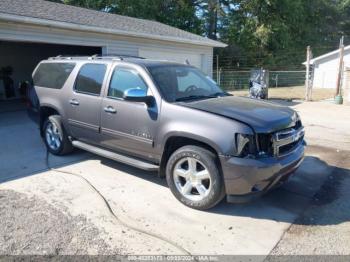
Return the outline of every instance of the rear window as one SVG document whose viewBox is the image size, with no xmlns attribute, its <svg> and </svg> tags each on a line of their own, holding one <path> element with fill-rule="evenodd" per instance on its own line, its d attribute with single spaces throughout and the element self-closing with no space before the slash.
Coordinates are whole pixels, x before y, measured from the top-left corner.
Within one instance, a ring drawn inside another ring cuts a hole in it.
<svg viewBox="0 0 350 262">
<path fill-rule="evenodd" d="M 65 83 L 75 66 L 75 63 L 41 63 L 35 73 L 33 77 L 33 82 L 35 86 L 37 86 L 56 89 L 61 89 Z"/>
</svg>

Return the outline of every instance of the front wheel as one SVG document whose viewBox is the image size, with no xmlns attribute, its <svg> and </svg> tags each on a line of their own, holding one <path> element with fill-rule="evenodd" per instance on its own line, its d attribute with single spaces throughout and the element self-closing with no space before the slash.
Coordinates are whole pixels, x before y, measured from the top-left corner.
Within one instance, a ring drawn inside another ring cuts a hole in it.
<svg viewBox="0 0 350 262">
<path fill-rule="evenodd" d="M 215 155 L 211 152 L 203 148 L 196 146 L 184 146 L 173 153 L 169 159 L 167 164 L 166 173 L 167 182 L 171 191 L 178 200 L 185 205 L 194 209 L 205 210 L 214 206 L 220 202 L 225 195 L 223 180 L 218 167 L 218 163 Z"/>
</svg>

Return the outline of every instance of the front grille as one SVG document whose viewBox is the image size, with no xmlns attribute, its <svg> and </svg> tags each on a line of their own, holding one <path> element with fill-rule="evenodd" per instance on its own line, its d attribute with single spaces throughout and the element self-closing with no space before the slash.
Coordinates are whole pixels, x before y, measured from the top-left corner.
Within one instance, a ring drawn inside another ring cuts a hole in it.
<svg viewBox="0 0 350 262">
<path fill-rule="evenodd" d="M 282 156 L 287 154 L 293 150 L 297 145 L 303 141 L 304 137 L 304 130 L 303 126 L 298 128 L 294 127 L 292 128 L 276 132 L 273 136 L 273 151 L 275 156 Z"/>
<path fill-rule="evenodd" d="M 258 134 L 257 139 L 259 150 L 261 154 L 272 156 L 282 156 L 288 154 L 298 146 L 298 144 L 302 142 L 304 138 L 304 129 L 302 126 L 301 121 L 297 121 L 294 127 L 276 132 L 269 134 Z"/>
<path fill-rule="evenodd" d="M 294 142 L 280 147 L 279 150 L 278 154 L 280 155 L 284 155 L 292 151 L 300 142 L 300 140 Z"/>
</svg>

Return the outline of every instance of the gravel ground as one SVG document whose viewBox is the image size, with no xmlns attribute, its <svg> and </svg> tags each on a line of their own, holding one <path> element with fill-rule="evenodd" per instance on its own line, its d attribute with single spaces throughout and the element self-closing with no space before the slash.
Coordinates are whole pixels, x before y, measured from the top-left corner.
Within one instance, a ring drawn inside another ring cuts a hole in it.
<svg viewBox="0 0 350 262">
<path fill-rule="evenodd" d="M 333 172 L 321 189 L 314 197 L 311 205 L 295 222 L 284 235 L 281 240 L 271 253 L 270 255 L 350 255 L 350 190 L 350 165 L 347 160 L 350 158 L 350 152 L 345 152 Z"/>
<path fill-rule="evenodd" d="M 9 190 L 0 190 L 0 217 L 1 221 L 0 234 L 0 254 L 23 255 L 36 255 L 79 254 L 119 254 L 118 250 L 112 248 L 99 237 L 100 231 L 82 216 L 73 217 L 63 213 L 53 206 L 38 198 L 34 197 L 28 197 L 24 194 Z"/>
</svg>

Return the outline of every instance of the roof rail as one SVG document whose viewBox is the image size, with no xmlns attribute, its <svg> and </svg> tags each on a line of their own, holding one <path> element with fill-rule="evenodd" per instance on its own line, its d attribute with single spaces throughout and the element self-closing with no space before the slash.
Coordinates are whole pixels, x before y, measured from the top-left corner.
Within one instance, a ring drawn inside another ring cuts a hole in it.
<svg viewBox="0 0 350 262">
<path fill-rule="evenodd" d="M 51 57 L 47 59 L 49 60 L 62 59 L 72 60 L 70 59 L 90 59 L 88 60 L 103 59 L 120 60 L 124 60 L 124 58 L 131 58 L 142 59 L 146 59 L 143 57 L 128 55 L 119 55 L 113 54 L 103 55 L 95 54 L 91 56 L 67 56 L 59 55 L 55 57 Z"/>
<path fill-rule="evenodd" d="M 91 60 L 96 58 L 100 55 L 97 54 L 95 54 L 87 58 Z"/>
<path fill-rule="evenodd" d="M 74 56 L 67 56 L 59 55 L 55 57 L 49 57 L 48 60 L 62 59 L 66 59 L 69 60 L 73 59 Z"/>
<path fill-rule="evenodd" d="M 116 54 L 108 54 L 108 56 L 114 56 L 124 58 L 133 58 L 142 59 L 146 59 L 146 58 L 138 56 L 130 55 Z"/>
<path fill-rule="evenodd" d="M 118 59 L 123 60 L 125 58 L 131 58 L 142 59 L 146 59 L 143 57 L 136 56 L 130 55 L 114 54 L 110 54 L 106 55 L 95 55 L 91 56 L 91 59 Z"/>
</svg>

